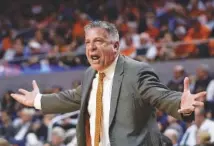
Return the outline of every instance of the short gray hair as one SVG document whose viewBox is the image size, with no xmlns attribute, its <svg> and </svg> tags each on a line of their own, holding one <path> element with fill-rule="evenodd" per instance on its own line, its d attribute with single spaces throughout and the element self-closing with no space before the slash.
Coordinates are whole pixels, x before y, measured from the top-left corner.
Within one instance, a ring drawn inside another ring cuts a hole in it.
<svg viewBox="0 0 214 146">
<path fill-rule="evenodd" d="M 91 22 L 84 27 L 84 30 L 85 32 L 89 30 L 89 29 L 96 28 L 100 28 L 104 29 L 108 32 L 110 36 L 113 40 L 114 41 L 119 41 L 119 34 L 117 29 L 115 25 L 106 21 L 93 21 Z"/>
</svg>

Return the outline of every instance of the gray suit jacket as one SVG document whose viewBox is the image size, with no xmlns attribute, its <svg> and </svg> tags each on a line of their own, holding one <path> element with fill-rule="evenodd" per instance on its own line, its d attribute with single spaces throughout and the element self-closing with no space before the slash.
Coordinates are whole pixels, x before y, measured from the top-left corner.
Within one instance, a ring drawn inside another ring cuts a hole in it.
<svg viewBox="0 0 214 146">
<path fill-rule="evenodd" d="M 157 126 L 155 112 L 155 108 L 162 110 L 176 118 L 182 120 L 182 116 L 176 111 L 179 110 L 181 93 L 179 92 L 170 91 L 167 87 L 160 83 L 158 78 L 151 67 L 145 63 L 135 61 L 127 57 L 120 55 L 117 63 L 113 81 L 110 109 L 109 130 L 109 135 L 111 146 L 158 146 L 162 144 L 160 133 Z M 91 85 L 96 72 L 90 66 L 85 72 L 83 81 L 81 86 L 76 89 L 65 91 L 55 94 L 43 95 L 41 101 L 42 111 L 45 113 L 62 113 L 75 111 L 80 109 L 80 114 L 79 118 L 77 139 L 78 139 L 79 146 L 86 146 L 85 135 L 85 114 L 87 111 L 87 106 Z"/>
</svg>

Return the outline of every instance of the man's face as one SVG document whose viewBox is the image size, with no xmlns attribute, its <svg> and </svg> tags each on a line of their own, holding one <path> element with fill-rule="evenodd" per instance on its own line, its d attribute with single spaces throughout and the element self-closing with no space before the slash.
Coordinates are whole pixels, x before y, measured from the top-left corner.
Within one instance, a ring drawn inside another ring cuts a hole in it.
<svg viewBox="0 0 214 146">
<path fill-rule="evenodd" d="M 63 143 L 63 139 L 60 137 L 54 134 L 52 134 L 52 141 L 51 142 L 52 144 L 58 146 L 56 145 L 61 145 Z"/>
<path fill-rule="evenodd" d="M 119 44 L 118 42 L 112 41 L 111 37 L 108 32 L 104 29 L 100 28 L 93 28 L 88 30 L 87 30 L 85 34 L 85 35 L 86 55 L 89 62 L 93 69 L 98 70 L 96 71 L 101 71 L 105 69 L 113 62 L 116 57 L 118 52 Z"/>
<path fill-rule="evenodd" d="M 196 74 L 198 78 L 202 80 L 207 76 L 207 72 L 200 68 L 199 68 L 196 70 Z"/>
</svg>

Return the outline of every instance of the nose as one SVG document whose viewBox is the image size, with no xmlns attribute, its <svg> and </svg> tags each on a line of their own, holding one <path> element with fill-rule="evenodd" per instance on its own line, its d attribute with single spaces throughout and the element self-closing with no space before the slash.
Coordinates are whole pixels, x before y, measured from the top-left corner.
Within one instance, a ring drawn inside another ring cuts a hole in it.
<svg viewBox="0 0 214 146">
<path fill-rule="evenodd" d="M 91 43 L 87 45 L 87 47 L 90 51 L 94 51 L 98 49 L 97 48 L 95 44 L 93 43 Z"/>
</svg>

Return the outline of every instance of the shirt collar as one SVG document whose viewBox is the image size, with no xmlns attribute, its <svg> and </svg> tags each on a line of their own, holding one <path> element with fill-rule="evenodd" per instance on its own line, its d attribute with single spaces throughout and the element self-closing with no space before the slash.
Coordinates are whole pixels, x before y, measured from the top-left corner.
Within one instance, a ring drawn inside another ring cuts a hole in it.
<svg viewBox="0 0 214 146">
<path fill-rule="evenodd" d="M 105 75 L 108 79 L 112 79 L 113 78 L 116 66 L 116 65 L 119 55 L 115 58 L 115 59 L 112 64 L 102 71 L 104 74 L 105 72 Z"/>
</svg>

